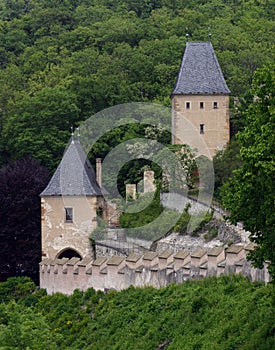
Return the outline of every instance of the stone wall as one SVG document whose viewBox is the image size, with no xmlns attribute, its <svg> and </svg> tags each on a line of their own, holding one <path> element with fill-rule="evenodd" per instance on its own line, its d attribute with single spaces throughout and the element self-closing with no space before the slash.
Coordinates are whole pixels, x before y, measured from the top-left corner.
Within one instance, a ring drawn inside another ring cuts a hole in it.
<svg viewBox="0 0 275 350">
<path fill-rule="evenodd" d="M 199 214 L 203 212 L 207 212 L 213 208 L 209 205 L 211 204 L 204 203 L 189 197 L 184 194 L 176 193 L 177 192 L 166 193 L 164 192 L 160 194 L 160 200 L 162 205 L 167 208 L 174 210 L 176 210 L 181 213 L 185 209 L 187 205 L 191 205 L 188 211 L 191 214 Z"/>
<path fill-rule="evenodd" d="M 229 130 L 229 95 L 174 95 L 172 99 L 172 124 L 173 144 L 187 144 L 191 146 L 191 148 L 198 150 L 198 155 L 203 155 L 209 158 L 213 157 L 217 151 L 223 149 L 229 140 L 230 135 Z M 190 108 L 186 109 L 186 102 L 189 102 Z M 200 125 L 203 125 L 204 130 L 200 131 Z M 203 103 L 203 109 L 199 108 L 201 103 Z M 214 103 L 216 103 L 217 108 L 214 108 Z"/>
<path fill-rule="evenodd" d="M 246 246 L 240 245 L 233 245 L 226 249 L 222 247 L 214 247 L 209 250 L 198 249 L 192 252 L 181 250 L 174 254 L 170 249 L 159 253 L 155 252 L 148 252 L 143 255 L 132 253 L 128 257 L 116 256 L 109 258 L 103 256 L 99 257 L 94 260 L 88 256 L 83 259 L 75 258 L 70 259 L 65 258 L 61 259 L 44 259 L 40 264 L 40 287 L 46 289 L 48 294 L 59 292 L 67 294 L 71 294 L 75 289 L 84 290 L 91 287 L 97 290 L 111 290 L 109 289 L 121 290 L 131 286 L 139 287 L 152 286 L 158 288 L 167 286 L 170 283 L 182 283 L 187 280 L 192 279 L 198 279 L 210 276 L 217 276 L 236 273 L 245 275 L 252 281 L 256 281 L 270 282 L 270 277 L 267 270 L 267 262 L 263 269 L 254 269 L 246 259 L 247 253 L 253 248 L 253 244 L 251 243 Z"/>
<path fill-rule="evenodd" d="M 229 216 L 229 212 L 226 211 L 219 206 L 211 204 L 212 200 L 208 203 L 203 202 L 193 198 L 184 194 L 170 192 L 170 193 L 161 192 L 160 196 L 160 200 L 162 205 L 167 208 L 181 212 L 185 209 L 187 205 L 190 205 L 188 212 L 193 215 L 195 215 L 212 210 L 214 211 L 213 216 L 218 219 L 222 218 L 225 216 Z"/>
</svg>

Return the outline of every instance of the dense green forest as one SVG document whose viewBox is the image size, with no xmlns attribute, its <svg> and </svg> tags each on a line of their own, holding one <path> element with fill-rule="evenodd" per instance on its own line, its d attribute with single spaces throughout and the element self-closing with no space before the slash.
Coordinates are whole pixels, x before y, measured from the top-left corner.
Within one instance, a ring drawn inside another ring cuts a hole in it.
<svg viewBox="0 0 275 350">
<path fill-rule="evenodd" d="M 274 60 L 274 1 L 214 0 L 210 1 L 196 0 L 185 1 L 173 0 L 118 0 L 114 1 L 104 0 L 39 0 L 1 0 L 0 5 L 0 120 L 0 164 L 5 164 L 13 159 L 21 159 L 29 155 L 39 160 L 52 172 L 60 160 L 70 134 L 70 126 L 78 124 L 100 110 L 121 103 L 136 101 L 154 102 L 170 106 L 170 94 L 174 86 L 185 45 L 187 32 L 191 41 L 204 41 L 209 39 L 208 35 L 211 31 L 213 45 L 232 95 L 241 99 L 247 95 L 255 69 Z M 237 125 L 245 123 L 242 119 Z M 235 112 L 236 118 L 241 116 Z"/>
<path fill-rule="evenodd" d="M 120 292 L 110 291 L 106 294 L 89 289 L 85 293 L 77 290 L 70 297 L 58 293 L 48 297 L 43 290 L 36 291 L 33 283 L 26 278 L 12 278 L 0 284 L 0 349 L 7 350 L 43 349 L 86 350 L 90 349 L 149 350 L 161 349 L 178 350 L 238 350 L 270 350 L 275 348 L 275 313 L 274 286 L 251 282 L 239 276 L 224 276 L 224 277 L 188 282 L 181 285 L 173 285 L 160 289 L 149 288 L 140 289 L 130 288 Z"/>
</svg>

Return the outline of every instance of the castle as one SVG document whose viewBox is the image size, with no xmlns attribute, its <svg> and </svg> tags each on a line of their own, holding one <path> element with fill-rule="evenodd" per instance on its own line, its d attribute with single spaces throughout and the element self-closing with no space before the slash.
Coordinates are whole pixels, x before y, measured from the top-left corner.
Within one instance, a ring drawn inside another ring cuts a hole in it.
<svg viewBox="0 0 275 350">
<path fill-rule="evenodd" d="M 131 285 L 138 286 L 152 285 L 156 287 L 164 286 L 171 282 L 182 282 L 189 278 L 198 278 L 208 276 L 217 276 L 224 273 L 240 272 L 254 280 L 269 281 L 266 265 L 264 270 L 253 269 L 245 258 L 251 247 L 233 246 L 228 249 L 218 248 L 211 251 L 198 250 L 194 252 L 180 251 L 176 253 L 168 250 L 159 253 L 131 254 L 127 257 L 115 256 L 108 258 L 103 256 L 95 257 L 89 236 L 96 227 L 98 215 L 110 225 L 116 209 L 104 198 L 106 193 L 101 184 L 101 160 L 96 160 L 96 174 L 79 140 L 73 136 L 56 171 L 41 196 L 42 252 L 42 261 L 40 265 L 40 286 L 49 293 L 58 292 L 70 293 L 76 288 L 84 290 L 90 287 L 97 289 L 123 289 Z M 204 147 L 198 146 L 198 153 L 211 158 L 217 150 L 222 149 L 229 140 L 229 90 L 226 84 L 211 43 L 207 42 L 187 42 L 178 77 L 172 96 L 172 122 L 173 144 L 186 143 L 196 147 L 196 133 L 193 132 L 194 128 L 202 138 Z"/>
</svg>

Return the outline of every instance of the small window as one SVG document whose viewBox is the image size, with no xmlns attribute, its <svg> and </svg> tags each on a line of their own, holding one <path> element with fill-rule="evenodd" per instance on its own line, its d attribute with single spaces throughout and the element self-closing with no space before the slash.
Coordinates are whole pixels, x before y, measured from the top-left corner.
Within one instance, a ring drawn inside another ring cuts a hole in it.
<svg viewBox="0 0 275 350">
<path fill-rule="evenodd" d="M 216 109 L 218 108 L 218 102 L 214 102 L 213 104 L 213 108 Z"/>
<path fill-rule="evenodd" d="M 186 102 L 186 109 L 190 109 L 190 102 Z"/>
<path fill-rule="evenodd" d="M 204 134 L 204 124 L 200 124 L 200 134 Z"/>
<path fill-rule="evenodd" d="M 73 208 L 65 208 L 65 221 L 68 222 L 73 222 Z"/>
<path fill-rule="evenodd" d="M 204 102 L 200 102 L 200 109 L 203 109 L 204 107 Z"/>
</svg>

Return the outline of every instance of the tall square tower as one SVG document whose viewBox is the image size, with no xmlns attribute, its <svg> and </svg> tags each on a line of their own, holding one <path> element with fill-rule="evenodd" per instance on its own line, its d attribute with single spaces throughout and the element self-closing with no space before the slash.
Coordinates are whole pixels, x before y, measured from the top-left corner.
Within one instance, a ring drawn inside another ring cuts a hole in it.
<svg viewBox="0 0 275 350">
<path fill-rule="evenodd" d="M 197 148 L 198 155 L 202 155 L 212 158 L 217 151 L 224 148 L 230 138 L 229 113 L 229 99 L 230 91 L 227 86 L 212 45 L 210 42 L 187 42 L 176 84 L 172 94 L 172 131 L 173 133 L 172 144 L 188 144 L 193 148 Z"/>
</svg>

